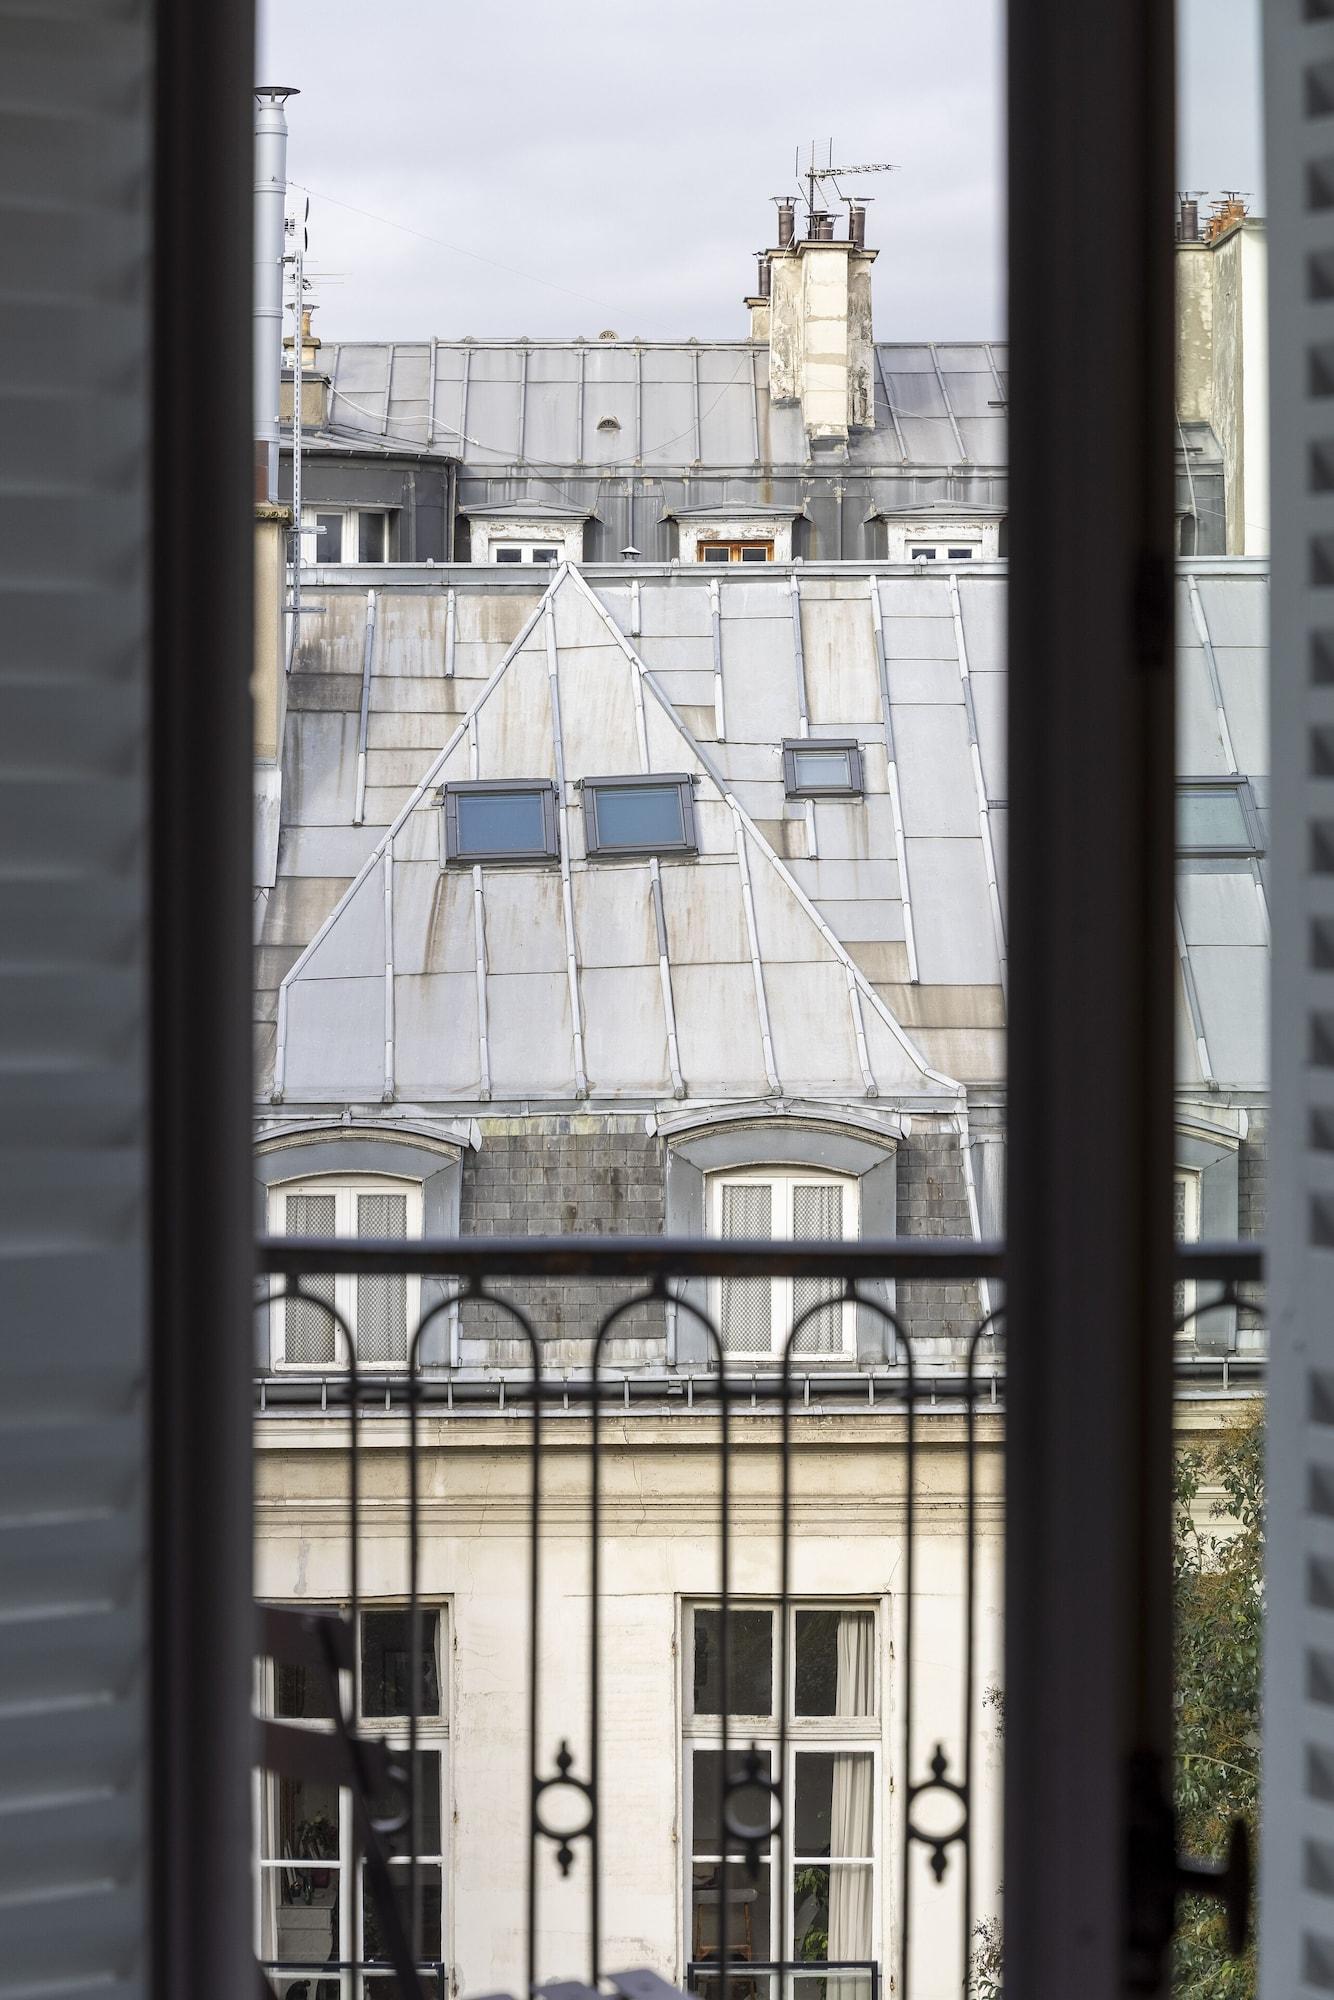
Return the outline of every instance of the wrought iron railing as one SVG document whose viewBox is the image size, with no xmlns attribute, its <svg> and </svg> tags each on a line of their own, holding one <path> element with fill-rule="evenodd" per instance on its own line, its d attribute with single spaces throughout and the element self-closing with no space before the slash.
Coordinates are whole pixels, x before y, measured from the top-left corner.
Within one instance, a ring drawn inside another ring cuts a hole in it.
<svg viewBox="0 0 1334 2000">
<path fill-rule="evenodd" d="M 584 1878 L 587 1977 L 592 1988 L 609 1978 L 622 1995 L 657 1985 L 651 1974 L 609 1974 L 603 1960 L 605 1813 L 600 1754 L 608 1691 L 604 1656 L 602 1558 L 606 1414 L 651 1404 L 716 1415 L 718 1675 L 716 1826 L 722 1830 L 716 1950 L 704 1959 L 686 1949 L 678 1961 L 708 2000 L 807 2000 L 818 1980 L 827 1999 L 878 2000 L 881 1960 L 892 1965 L 899 1994 L 911 1996 L 914 1913 L 924 1855 L 936 1885 L 957 1879 L 955 1953 L 963 1990 L 971 1980 L 975 1946 L 974 1845 L 976 1831 L 978 1420 L 1004 1400 L 1004 1305 L 986 1289 L 1003 1285 L 1004 1255 L 999 1245 L 939 1240 L 783 1244 L 628 1238 L 473 1239 L 428 1242 L 266 1238 L 259 1246 L 259 1269 L 278 1284 L 263 1301 L 301 1301 L 330 1315 L 344 1367 L 311 1377 L 265 1376 L 257 1395 L 267 1418 L 326 1411 L 347 1423 L 347 1614 L 269 1622 L 263 1642 L 275 1656 L 321 1661 L 341 1755 L 339 1782 L 358 1793 L 357 1837 L 389 1964 L 332 1958 L 319 1967 L 266 1961 L 273 1977 L 339 1981 L 330 1991 L 425 1997 L 441 1991 L 448 1963 L 421 1952 L 415 1841 L 390 1877 L 396 1842 L 417 1824 L 417 1753 L 422 1706 L 421 1421 L 493 1402 L 527 1423 L 526 1991 L 555 1969 L 538 1964 L 543 1863 Z M 866 1960 L 795 1957 L 788 1887 L 794 1850 L 793 1801 L 788 1797 L 794 1438 L 807 1413 L 839 1409 L 895 1418 L 891 1446 L 902 1453 L 902 1589 L 898 1598 L 896 1782 L 896 1898 L 893 1946 Z M 407 1757 L 400 1761 L 359 1736 L 337 1693 L 362 1601 L 359 1541 L 362 1454 L 368 1427 L 384 1416 L 406 1419 L 410 1691 Z M 776 1761 L 736 1744 L 730 1695 L 734 1536 L 731 1490 L 736 1421 L 753 1411 L 776 1419 L 780 1469 L 776 1527 L 779 1631 Z M 960 1709 L 955 1727 L 940 1734 L 926 1757 L 915 1715 L 919 1471 L 922 1425 L 929 1411 L 950 1411 L 961 1428 L 963 1577 L 958 1634 Z M 587 1522 L 589 1683 L 583 1714 L 540 1732 L 544 1475 L 551 1422 L 569 1413 L 586 1420 L 590 1480 Z M 679 1287 L 682 1280 L 765 1277 L 832 1281 L 789 1327 L 779 1355 L 764 1370 L 727 1353 L 713 1315 Z M 347 1320 L 309 1281 L 334 1275 L 432 1277 L 445 1285 L 412 1332 L 404 1368 L 361 1368 Z M 530 1280 L 605 1280 L 626 1288 L 589 1326 L 586 1371 L 553 1375 L 544 1364 L 542 1330 L 514 1288 Z M 514 1328 L 530 1364 L 523 1378 L 495 1380 L 452 1365 L 421 1366 L 424 1336 L 444 1317 L 479 1307 Z M 608 1346 L 632 1313 L 670 1300 L 702 1328 L 709 1359 L 691 1370 L 608 1371 Z M 888 1286 L 949 1283 L 975 1286 L 980 1310 L 956 1332 L 953 1366 L 935 1351 L 927 1368 Z M 1221 1305 L 1249 1304 L 1262 1270 L 1256 1247 L 1183 1246 L 1177 1274 L 1197 1283 L 1195 1320 Z M 729 1906 L 743 1875 L 753 1881 L 774 1856 L 780 1864 L 776 1954 L 738 1957 Z M 875 1361 L 814 1369 L 800 1353 L 801 1336 L 823 1313 L 849 1308 L 878 1331 Z M 296 1769 L 303 1731 L 268 1722 L 264 1759 L 275 1769 Z M 555 1819 L 555 1795 L 580 1801 L 575 1819 Z"/>
</svg>

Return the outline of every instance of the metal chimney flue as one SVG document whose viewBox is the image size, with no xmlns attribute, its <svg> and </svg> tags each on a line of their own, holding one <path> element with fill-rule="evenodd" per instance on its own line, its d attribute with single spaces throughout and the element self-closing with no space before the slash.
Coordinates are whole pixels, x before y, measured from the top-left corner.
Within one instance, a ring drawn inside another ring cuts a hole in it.
<svg viewBox="0 0 1334 2000">
<path fill-rule="evenodd" d="M 782 198 L 777 201 L 778 232 L 777 247 L 781 250 L 789 249 L 795 239 L 795 202 L 789 198 Z"/>
<path fill-rule="evenodd" d="M 771 266 L 768 252 L 757 252 L 757 298 L 768 299 L 771 295 Z"/>
<path fill-rule="evenodd" d="M 850 242 L 859 250 L 865 248 L 866 224 L 866 206 L 861 203 L 850 203 L 849 208 L 848 233 Z"/>
<path fill-rule="evenodd" d="M 254 418 L 256 499 L 275 503 L 278 496 L 279 420 L 281 389 L 285 231 L 287 125 L 284 102 L 298 91 L 291 86 L 256 87 L 253 323 L 254 327 Z"/>
<path fill-rule="evenodd" d="M 1183 196 L 1179 204 L 1179 240 L 1189 242 L 1199 241 L 1199 205 L 1197 197 Z"/>
</svg>

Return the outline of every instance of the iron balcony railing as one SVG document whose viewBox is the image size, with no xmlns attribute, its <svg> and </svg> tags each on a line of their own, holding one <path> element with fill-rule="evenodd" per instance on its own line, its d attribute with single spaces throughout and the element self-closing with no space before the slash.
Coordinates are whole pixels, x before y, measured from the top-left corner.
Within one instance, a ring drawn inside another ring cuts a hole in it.
<svg viewBox="0 0 1334 2000">
<path fill-rule="evenodd" d="M 584 1878 L 588 1985 L 645 2000 L 662 1985 L 652 1973 L 609 1973 L 604 1961 L 603 1857 L 609 1836 L 600 1753 L 609 1692 L 604 1658 L 602 1561 L 606 1416 L 646 1400 L 716 1417 L 718 1702 L 716 1818 L 723 1858 L 715 1955 L 680 1954 L 685 1977 L 708 2000 L 822 2000 L 876 2000 L 885 1958 L 902 2000 L 912 2000 L 913 1932 L 922 1856 L 936 1885 L 955 1879 L 960 1991 L 970 1991 L 975 1951 L 978 1468 L 977 1423 L 1001 1401 L 1004 1381 L 1004 1249 L 998 1244 L 943 1239 L 780 1243 L 654 1238 L 472 1238 L 440 1240 L 262 1238 L 257 1250 L 266 1306 L 296 1300 L 330 1315 L 344 1366 L 312 1378 L 261 1378 L 256 1397 L 266 1417 L 326 1411 L 347 1425 L 347 1615 L 264 1610 L 263 1651 L 317 1669 L 336 1725 L 331 1736 L 267 1720 L 260 1754 L 268 1768 L 294 1774 L 315 1764 L 353 1794 L 360 1863 L 388 1960 L 327 1959 L 321 1966 L 266 1958 L 260 1972 L 286 1993 L 303 1978 L 343 1995 L 434 1997 L 450 1977 L 448 1963 L 423 1952 L 415 1850 L 417 1751 L 422 1709 L 421 1420 L 492 1399 L 527 1422 L 527 1476 L 525 1990 L 538 1986 L 543 1860 Z M 794 1958 L 790 1898 L 780 1893 L 774 1956 L 737 1956 L 729 1902 L 775 1858 L 780 1886 L 791 1880 L 794 1806 L 784 1791 L 788 1771 L 794 1440 L 806 1413 L 841 1408 L 898 1418 L 893 1447 L 904 1454 L 902 1585 L 895 1659 L 900 1690 L 896 1778 L 885 1786 L 884 1813 L 897 1812 L 893 1948 L 867 1959 Z M 407 1570 L 411 1690 L 406 1760 L 359 1732 L 338 1691 L 350 1667 L 361 1597 L 360 1508 L 366 1428 L 386 1413 L 407 1421 Z M 734 1537 L 732 1494 L 736 1421 L 754 1411 L 777 1419 L 778 1754 L 772 1761 L 733 1741 L 731 1692 Z M 945 1407 L 960 1420 L 964 1453 L 959 1718 L 924 1759 L 915 1716 L 921 1433 L 924 1412 Z M 544 1472 L 550 1422 L 571 1412 L 588 1422 L 588 1695 L 582 1714 L 548 1730 L 541 1723 Z M 680 1287 L 681 1280 L 790 1277 L 834 1282 L 788 1327 L 779 1358 L 762 1371 L 728 1355 L 713 1315 Z M 308 1288 L 310 1279 L 341 1275 L 432 1277 L 446 1284 L 412 1332 L 403 1369 L 360 1368 L 351 1329 L 337 1307 Z M 529 1359 L 524 1378 L 488 1382 L 457 1366 L 421 1367 L 423 1336 L 444 1316 L 482 1306 L 513 1328 Z M 608 1374 L 607 1345 L 635 1310 L 671 1299 L 704 1330 L 708 1361 L 689 1371 Z M 598 1280 L 624 1288 L 589 1324 L 587 1372 L 545 1366 L 543 1332 L 521 1290 L 531 1280 Z M 956 1340 L 957 1365 L 922 1365 L 886 1284 L 998 1287 Z M 1180 1245 L 1175 1275 L 1197 1286 L 1193 1321 L 1223 1306 L 1254 1308 L 1263 1265 L 1258 1245 Z M 850 1306 L 879 1330 L 875 1363 L 814 1373 L 798 1351 L 803 1331 L 831 1307 Z M 580 1801 L 574 1821 L 552 1813 L 555 1794 Z M 1258 1363 L 1231 1363 L 1237 1378 L 1255 1375 Z"/>
</svg>

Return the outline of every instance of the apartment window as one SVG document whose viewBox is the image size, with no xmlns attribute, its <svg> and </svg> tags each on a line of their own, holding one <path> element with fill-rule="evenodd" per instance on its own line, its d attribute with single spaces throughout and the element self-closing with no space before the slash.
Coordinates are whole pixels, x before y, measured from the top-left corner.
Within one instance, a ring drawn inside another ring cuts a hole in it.
<svg viewBox="0 0 1334 2000">
<path fill-rule="evenodd" d="M 256 1950 L 276 1994 L 284 2000 L 388 2000 L 397 1993 L 377 1912 L 362 1878 L 349 1791 L 327 1782 L 265 1775 L 256 1779 Z M 418 1717 L 412 1824 L 386 1837 L 389 1864 L 409 1937 L 416 1922 L 416 1948 L 421 1969 L 436 1972 L 443 1962 L 448 1726 L 446 1691 L 446 1610 L 423 1606 L 415 1671 Z M 340 1676 L 340 1701 L 362 1730 L 406 1754 L 414 1676 L 412 1620 L 406 1604 L 364 1608 L 360 1615 L 355 1673 Z M 258 1691 L 261 1712 L 331 1731 L 333 1718 L 313 1669 L 265 1664 Z M 393 1819 L 404 1809 L 399 1800 L 385 1800 L 379 1816 Z M 339 1970 L 356 1962 L 385 1970 L 352 1976 Z M 410 1860 L 416 1855 L 417 1911 L 411 1909 Z"/>
<path fill-rule="evenodd" d="M 384 563 L 391 559 L 390 519 L 387 510 L 305 508 L 302 512 L 303 561 L 322 564 Z"/>
<path fill-rule="evenodd" d="M 556 790 L 553 782 L 496 780 L 448 783 L 442 791 L 445 860 L 449 863 L 467 863 L 554 860 L 558 855 Z"/>
<path fill-rule="evenodd" d="M 1264 852 L 1262 823 L 1251 786 L 1244 780 L 1187 779 L 1179 781 L 1177 800 L 1177 842 L 1179 854 L 1218 858 L 1259 858 Z"/>
<path fill-rule="evenodd" d="M 585 779 L 582 790 L 587 852 L 591 856 L 697 851 L 691 777 L 683 773 L 662 776 Z"/>
<path fill-rule="evenodd" d="M 798 739 L 784 741 L 783 748 L 785 790 L 788 797 L 859 796 L 863 789 L 861 750 L 855 740 Z"/>
<path fill-rule="evenodd" d="M 774 559 L 774 544 L 772 540 L 751 539 L 747 540 L 701 540 L 698 544 L 698 559 L 703 562 L 712 563 L 740 562 L 745 563 L 768 563 Z"/>
<path fill-rule="evenodd" d="M 532 563 L 537 564 L 556 564 L 560 559 L 561 551 L 557 546 L 544 543 L 512 542 L 494 543 L 490 544 L 493 563 L 506 564 Z"/>
<path fill-rule="evenodd" d="M 775 1838 L 761 1846 L 759 1874 L 752 1881 L 735 1846 L 725 1855 L 720 1816 L 722 1686 L 720 1609 L 702 1605 L 686 1611 L 683 1703 L 685 1823 L 690 1829 L 687 1890 L 687 1985 L 705 2000 L 721 2000 L 717 1971 L 725 1867 L 728 1872 L 728 1945 L 735 1984 L 751 2000 L 785 2000 L 781 1976 L 761 1970 L 783 1959 L 809 1967 L 811 1980 L 795 1988 L 803 2000 L 821 2000 L 820 1967 L 832 1963 L 861 1968 L 837 1974 L 839 2000 L 871 2000 L 873 1970 L 881 1956 L 878 1918 L 881 1761 L 878 1618 L 873 1608 L 802 1603 L 788 1609 L 787 1769 L 782 1775 L 792 1815 L 792 1851 L 783 1874 L 782 1844 Z M 729 1760 L 735 1775 L 753 1742 L 765 1778 L 776 1774 L 780 1755 L 781 1613 L 774 1606 L 745 1606 L 729 1611 Z M 758 1790 L 733 1797 L 733 1817 L 762 1824 L 770 1815 L 769 1800 Z"/>
<path fill-rule="evenodd" d="M 300 1288 L 311 1297 L 274 1304 L 276 1365 L 286 1369 L 345 1368 L 348 1358 L 341 1329 L 320 1300 L 339 1313 L 353 1337 L 359 1369 L 407 1368 L 409 1330 L 419 1318 L 420 1280 L 414 1276 L 307 1276 Z M 272 1187 L 269 1196 L 269 1220 L 272 1233 L 288 1236 L 406 1238 L 422 1234 L 422 1198 L 419 1184 L 377 1176 L 338 1178 L 317 1176 Z"/>
<path fill-rule="evenodd" d="M 841 1285 L 838 1279 L 745 1277 L 714 1280 L 712 1310 L 726 1356 L 780 1359 L 792 1328 L 806 1315 L 791 1352 L 805 1359 L 842 1360 L 856 1353 L 855 1307 L 841 1300 Z M 767 1166 L 715 1174 L 710 1181 L 708 1211 L 711 1234 L 721 1238 L 831 1240 L 854 1238 L 859 1234 L 858 1183 L 855 1179 L 796 1169 Z"/>
</svg>

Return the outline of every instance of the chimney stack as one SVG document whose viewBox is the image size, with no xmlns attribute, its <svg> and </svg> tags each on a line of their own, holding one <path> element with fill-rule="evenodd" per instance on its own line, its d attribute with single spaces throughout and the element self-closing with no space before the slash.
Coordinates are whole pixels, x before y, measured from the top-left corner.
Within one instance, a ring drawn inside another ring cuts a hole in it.
<svg viewBox="0 0 1334 2000">
<path fill-rule="evenodd" d="M 850 203 L 847 238 L 835 238 L 835 215 L 812 208 L 805 238 L 795 237 L 795 202 L 785 197 L 778 201 L 778 244 L 768 255 L 768 296 L 751 298 L 751 339 L 769 341 L 769 393 L 776 404 L 800 404 L 806 436 L 811 447 L 846 447 L 850 432 L 874 428 L 874 359 L 871 305 L 871 269 L 876 253 L 865 248 L 865 203 Z"/>
<path fill-rule="evenodd" d="M 253 318 L 254 330 L 254 368 L 255 499 L 277 504 L 282 353 L 287 127 L 284 106 L 287 98 L 298 93 L 293 87 L 256 87 L 255 138 L 255 197 Z"/>
</svg>

